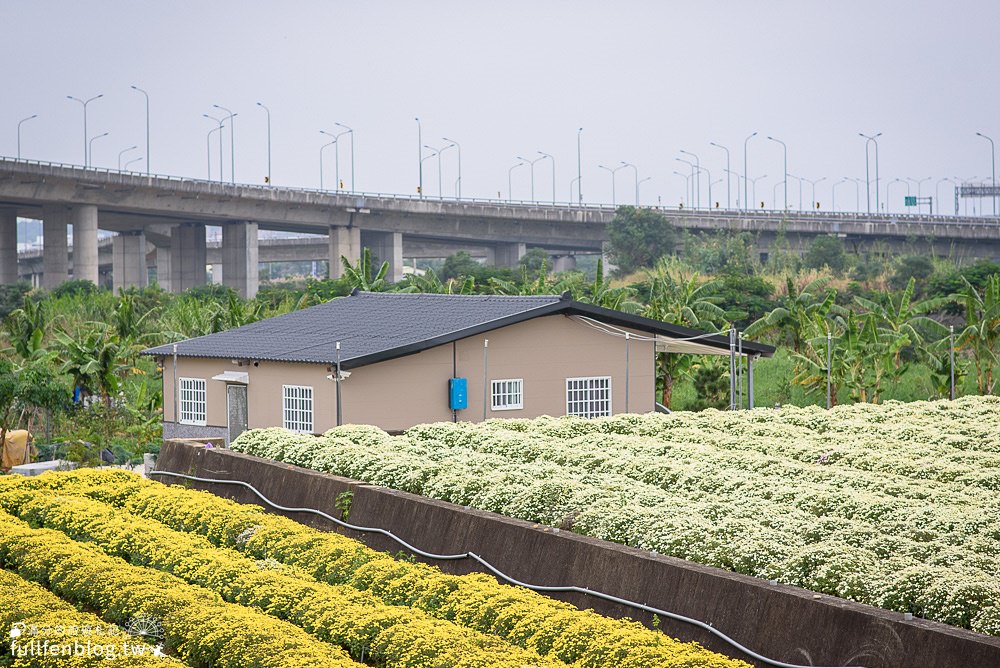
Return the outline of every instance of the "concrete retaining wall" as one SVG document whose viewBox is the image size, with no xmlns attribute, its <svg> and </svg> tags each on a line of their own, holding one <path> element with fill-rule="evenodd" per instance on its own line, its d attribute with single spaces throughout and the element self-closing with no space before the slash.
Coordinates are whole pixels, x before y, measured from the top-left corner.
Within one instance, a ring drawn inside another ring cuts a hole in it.
<svg viewBox="0 0 1000 668">
<path fill-rule="evenodd" d="M 904 620 L 903 615 L 840 599 L 647 552 L 527 522 L 220 449 L 199 447 L 180 441 L 165 442 L 156 469 L 204 477 L 247 481 L 276 503 L 286 506 L 315 508 L 336 516 L 335 499 L 344 490 L 354 491 L 349 521 L 357 525 L 385 528 L 423 550 L 439 553 L 475 552 L 512 577 L 532 584 L 549 585 L 575 584 L 705 621 L 753 650 L 779 661 L 816 666 L 866 666 L 870 668 L 954 668 L 1000 666 L 1000 639 L 918 619 Z M 662 620 L 663 631 L 680 639 L 696 641 L 726 655 L 748 659 L 729 645 L 691 625 Z M 562 600 L 615 617 L 627 616 L 649 624 L 651 615 L 584 595 L 565 595 Z M 250 490 L 231 485 L 197 484 L 193 486 L 242 502 L 260 503 Z M 399 552 L 399 545 L 379 535 L 341 531 L 376 549 Z M 448 572 L 465 573 L 476 570 L 474 561 L 430 562 Z M 332 529 L 331 523 L 313 515 L 289 513 L 292 518 L 323 529 Z"/>
</svg>

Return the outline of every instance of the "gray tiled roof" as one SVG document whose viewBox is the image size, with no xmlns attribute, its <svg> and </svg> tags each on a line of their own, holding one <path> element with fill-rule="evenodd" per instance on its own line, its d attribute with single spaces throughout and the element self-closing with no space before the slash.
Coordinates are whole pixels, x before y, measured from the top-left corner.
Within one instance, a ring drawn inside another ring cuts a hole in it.
<svg viewBox="0 0 1000 668">
<path fill-rule="evenodd" d="M 513 317 L 520 319 L 528 312 L 561 302 L 560 296 L 533 296 L 457 295 L 359 292 L 351 296 L 334 299 L 326 303 L 218 333 L 187 340 L 177 344 L 177 355 L 187 357 L 230 358 L 299 362 L 333 363 L 336 358 L 336 341 L 341 342 L 341 362 L 357 361 L 413 346 L 423 349 L 430 346 L 424 344 L 449 335 Z M 172 355 L 172 345 L 168 344 L 144 351 L 151 355 Z"/>
<path fill-rule="evenodd" d="M 516 296 L 357 292 L 320 305 L 274 317 L 241 327 L 176 343 L 178 356 L 279 361 L 332 364 L 337 360 L 336 343 L 341 343 L 340 359 L 344 368 L 352 368 L 414 353 L 439 345 L 537 317 L 550 314 L 583 315 L 610 323 L 675 338 L 697 336 L 702 344 L 723 350 L 729 350 L 729 341 L 724 337 L 574 301 L 568 295 Z M 744 340 L 743 352 L 770 357 L 775 351 L 773 347 Z M 143 351 L 145 355 L 168 356 L 173 353 L 173 343 Z"/>
</svg>

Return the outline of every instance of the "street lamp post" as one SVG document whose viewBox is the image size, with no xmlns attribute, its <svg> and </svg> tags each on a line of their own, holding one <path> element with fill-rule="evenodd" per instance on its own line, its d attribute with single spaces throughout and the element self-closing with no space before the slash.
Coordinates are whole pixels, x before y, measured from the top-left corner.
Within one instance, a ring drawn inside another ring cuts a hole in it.
<svg viewBox="0 0 1000 668">
<path fill-rule="evenodd" d="M 21 155 L 21 128 L 22 124 L 38 117 L 38 114 L 34 114 L 30 116 L 19 121 L 17 125 L 17 157 L 20 161 Z"/>
<path fill-rule="evenodd" d="M 865 149 L 866 151 L 866 180 L 867 212 L 871 214 L 870 199 L 870 183 L 869 160 L 869 143 L 875 143 L 876 170 L 876 214 L 879 210 L 879 191 L 878 168 L 878 149 L 877 138 L 881 136 L 881 132 L 869 136 L 859 132 L 859 136 L 866 139 Z"/>
<path fill-rule="evenodd" d="M 143 157 L 139 156 L 139 157 L 134 158 L 126 162 L 124 166 L 124 171 L 129 171 L 129 166 L 134 163 L 143 160 Z"/>
<path fill-rule="evenodd" d="M 935 186 L 935 199 L 938 203 L 938 209 L 940 214 L 943 210 L 940 199 L 939 188 L 940 184 L 944 182 L 949 182 L 953 184 L 953 188 L 958 187 L 955 181 L 947 177 L 945 177 L 938 180 Z M 958 214 L 957 207 L 955 213 Z"/>
<path fill-rule="evenodd" d="M 422 126 L 419 117 L 414 117 L 418 127 L 418 193 L 420 198 L 423 199 L 423 172 L 422 168 L 423 162 Z"/>
<path fill-rule="evenodd" d="M 518 167 L 522 166 L 526 163 L 520 162 L 508 169 L 508 202 L 512 202 L 512 171 Z"/>
<path fill-rule="evenodd" d="M 890 195 L 891 185 L 898 182 L 906 185 L 908 194 L 910 188 L 909 184 L 905 180 L 900 178 L 897 178 L 887 184 L 887 190 L 886 194 L 887 200 L 887 211 L 891 199 Z"/>
<path fill-rule="evenodd" d="M 689 203 L 693 203 L 692 208 L 698 208 L 700 205 L 700 197 L 696 197 L 695 191 L 696 175 L 696 168 L 695 164 L 687 160 L 680 158 L 675 158 L 675 160 L 688 165 L 691 171 L 691 190 L 689 198 Z"/>
<path fill-rule="evenodd" d="M 776 210 L 777 209 L 776 204 L 777 190 L 779 186 L 785 185 L 787 191 L 787 183 L 784 181 L 775 184 L 773 188 L 772 197 L 772 208 Z M 785 208 L 787 211 L 787 206 Z"/>
<path fill-rule="evenodd" d="M 146 170 L 147 176 L 150 172 L 150 119 L 150 113 L 149 96 L 147 92 L 135 85 L 131 85 L 130 88 L 144 95 L 145 101 L 146 138 Z"/>
<path fill-rule="evenodd" d="M 109 132 L 105 132 L 90 138 L 88 146 L 89 150 L 89 155 L 91 159 L 92 164 L 92 158 L 93 142 L 98 139 L 109 135 Z"/>
<path fill-rule="evenodd" d="M 638 172 L 637 167 L 633 164 L 622 161 L 621 164 L 622 167 L 630 167 L 634 170 L 635 193 L 635 206 L 638 207 L 639 203 L 639 183 Z"/>
<path fill-rule="evenodd" d="M 861 179 L 854 177 L 844 177 L 856 185 L 856 212 L 860 214 L 860 187 Z"/>
<path fill-rule="evenodd" d="M 431 154 L 427 156 L 421 158 L 421 163 L 431 158 L 438 157 L 439 173 L 439 200 L 441 197 L 441 190 L 440 167 L 440 151 L 431 147 L 425 145 L 423 148 L 429 149 L 431 152 Z"/>
<path fill-rule="evenodd" d="M 687 199 L 689 197 L 690 189 L 690 176 L 675 170 L 673 173 L 681 177 L 685 180 L 685 192 L 684 199 Z"/>
<path fill-rule="evenodd" d="M 766 178 L 768 176 L 765 174 L 751 179 L 750 180 L 752 184 L 753 202 L 756 203 L 756 183 L 758 180 Z M 743 177 L 746 178 L 746 176 Z"/>
<path fill-rule="evenodd" d="M 267 134 L 267 176 L 266 183 L 270 185 L 272 181 L 271 178 L 271 117 L 269 107 L 258 101 L 256 104 L 266 112 Z"/>
<path fill-rule="evenodd" d="M 461 145 L 455 140 L 443 137 L 442 140 L 451 142 L 457 148 L 457 166 L 458 176 L 456 180 L 456 195 L 457 199 L 461 199 L 461 183 L 462 179 L 461 160 Z"/>
<path fill-rule="evenodd" d="M 755 131 L 745 139 L 744 146 L 744 205 L 747 210 L 749 208 L 748 204 L 749 204 L 748 196 L 749 186 L 747 179 L 749 179 L 747 165 L 747 149 L 749 140 L 759 133 Z M 754 194 L 754 200 L 756 200 L 756 196 Z"/>
<path fill-rule="evenodd" d="M 771 136 L 766 138 L 780 144 L 783 146 L 784 165 L 784 208 L 787 212 L 788 207 L 787 186 L 788 173 L 787 166 L 787 145 L 782 141 Z"/>
<path fill-rule="evenodd" d="M 234 121 L 236 114 L 230 110 L 217 104 L 213 104 L 213 107 L 222 110 L 228 114 L 227 118 L 230 122 L 230 135 L 231 139 L 230 143 L 231 165 L 231 182 L 235 185 L 235 154 L 234 131 L 235 122 Z"/>
<path fill-rule="evenodd" d="M 801 213 L 802 209 L 802 183 L 805 179 L 794 175 L 788 174 L 787 177 L 798 181 L 799 203 L 798 209 Z"/>
<path fill-rule="evenodd" d="M 646 177 L 637 182 L 636 187 L 636 204 L 638 207 L 639 199 L 639 188 L 641 184 L 651 180 L 653 178 L 651 177 Z"/>
<path fill-rule="evenodd" d="M 837 212 L 836 203 L 836 187 L 850 181 L 847 177 L 843 177 L 841 180 L 833 184 L 831 191 L 832 195 L 832 201 L 831 206 L 833 212 Z"/>
<path fill-rule="evenodd" d="M 103 97 L 103 93 L 85 100 L 68 95 L 67 98 L 81 103 L 83 110 L 84 150 L 84 167 L 88 167 L 90 163 L 89 155 L 88 132 L 87 126 L 88 120 L 87 108 L 90 102 Z"/>
<path fill-rule="evenodd" d="M 132 146 L 122 150 L 118 154 L 118 170 L 122 172 L 122 158 L 124 154 L 130 151 L 138 148 L 136 144 Z"/>
<path fill-rule="evenodd" d="M 351 169 L 351 187 L 350 192 L 356 192 L 355 181 L 355 160 L 354 137 L 354 130 L 344 124 L 335 121 L 334 125 L 345 129 L 350 135 Z M 337 150 L 339 151 L 339 146 Z"/>
<path fill-rule="evenodd" d="M 543 158 L 547 158 L 551 160 L 552 174 L 552 201 L 554 205 L 556 202 L 556 188 L 555 165 L 555 161 L 553 156 L 538 150 L 538 152 Z"/>
<path fill-rule="evenodd" d="M 432 157 L 437 155 L 439 183 L 439 199 L 443 199 L 442 180 L 442 156 L 443 152 L 455 144 L 450 144 L 440 149 L 425 145 L 424 147 L 432 152 Z"/>
<path fill-rule="evenodd" d="M 211 150 L 210 146 L 211 142 L 211 137 L 213 133 L 221 131 L 221 125 L 213 128 L 207 133 L 206 140 L 207 171 L 207 180 L 211 181 Z M 221 161 L 220 163 L 220 171 L 221 169 Z"/>
<path fill-rule="evenodd" d="M 731 209 L 730 164 L 730 153 L 728 148 L 720 144 L 713 142 L 708 142 L 712 145 L 725 151 L 726 155 L 726 171 L 727 175 L 726 179 L 727 191 L 727 209 Z"/>
<path fill-rule="evenodd" d="M 203 113 L 203 117 L 218 123 L 219 139 L 219 178 L 220 184 L 223 180 L 223 140 L 222 136 L 223 120 Z M 209 136 L 210 138 L 211 133 L 210 131 Z"/>
<path fill-rule="evenodd" d="M 339 191 L 341 188 L 341 181 L 339 177 L 339 142 L 335 150 L 335 171 L 336 185 L 335 190 Z M 325 135 L 331 137 L 334 143 L 338 143 L 339 137 L 350 132 L 346 130 L 336 134 L 328 132 L 324 130 L 320 130 L 320 133 Z"/>
<path fill-rule="evenodd" d="M 740 209 L 742 207 L 741 200 L 741 189 L 739 188 L 739 184 L 743 176 L 739 173 L 726 168 L 727 178 L 734 175 L 737 179 L 737 209 Z"/>
<path fill-rule="evenodd" d="M 701 170 L 699 157 L 693 153 L 682 149 L 679 152 L 683 154 L 692 156 L 695 161 L 695 168 L 697 173 L 696 180 L 696 193 L 697 208 L 699 208 L 701 203 L 700 194 L 700 174 Z"/>
<path fill-rule="evenodd" d="M 710 170 L 708 168 L 704 168 L 698 167 L 699 171 L 704 171 L 708 178 L 709 188 L 708 186 L 709 207 L 707 208 L 711 209 L 713 200 L 712 197 L 712 179 Z"/>
<path fill-rule="evenodd" d="M 531 201 L 535 203 L 534 174 L 534 164 L 539 161 L 545 158 L 541 157 L 533 160 L 520 156 L 516 156 L 517 159 L 522 161 L 528 164 L 530 168 L 531 188 Z"/>
<path fill-rule="evenodd" d="M 578 202 L 582 205 L 583 198 L 582 197 L 582 164 L 581 141 L 581 136 L 583 129 L 582 127 L 578 129 L 577 138 L 578 160 L 578 171 L 577 180 L 578 184 L 577 188 L 578 196 Z"/>
<path fill-rule="evenodd" d="M 624 165 L 614 168 L 613 169 L 599 164 L 599 168 L 606 170 L 610 173 L 611 177 L 612 189 L 612 206 L 616 208 L 615 178 L 616 172 L 624 167 Z"/>
<path fill-rule="evenodd" d="M 811 184 L 811 193 L 812 199 L 811 206 L 811 210 L 814 210 L 818 208 L 817 206 L 818 202 L 816 200 L 815 188 L 817 184 L 827 179 L 826 177 L 822 177 L 815 180 L 805 179 L 801 179 Z M 800 207 L 801 210 L 801 204 Z"/>
<path fill-rule="evenodd" d="M 323 153 L 325 149 L 329 146 L 337 144 L 337 140 L 333 138 L 333 140 L 325 144 L 320 147 L 319 155 L 320 175 L 320 191 L 325 190 L 324 184 L 323 167 Z"/>
<path fill-rule="evenodd" d="M 992 198 L 993 210 L 994 217 L 997 213 L 997 197 L 995 193 L 996 187 L 996 172 L 995 149 L 995 145 L 993 139 L 980 132 L 976 132 L 976 135 L 985 139 L 990 142 L 991 146 L 992 179 L 992 186 L 994 190 L 994 194 Z"/>
</svg>

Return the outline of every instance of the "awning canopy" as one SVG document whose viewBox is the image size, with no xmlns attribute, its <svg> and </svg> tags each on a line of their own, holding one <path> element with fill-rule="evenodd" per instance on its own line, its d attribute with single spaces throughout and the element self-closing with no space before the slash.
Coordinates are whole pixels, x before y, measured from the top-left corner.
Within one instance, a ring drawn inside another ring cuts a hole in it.
<svg viewBox="0 0 1000 668">
<path fill-rule="evenodd" d="M 730 350 L 704 344 L 697 341 L 673 339 L 662 335 L 655 335 L 655 342 L 656 351 L 660 353 L 691 354 L 702 355 L 729 356 Z M 743 355 L 747 357 L 754 357 L 759 354 L 744 348 Z M 735 354 L 739 355 L 738 347 Z"/>
<path fill-rule="evenodd" d="M 223 381 L 227 383 L 248 385 L 249 381 L 249 376 L 248 372 L 227 371 L 212 377 L 213 380 Z"/>
</svg>

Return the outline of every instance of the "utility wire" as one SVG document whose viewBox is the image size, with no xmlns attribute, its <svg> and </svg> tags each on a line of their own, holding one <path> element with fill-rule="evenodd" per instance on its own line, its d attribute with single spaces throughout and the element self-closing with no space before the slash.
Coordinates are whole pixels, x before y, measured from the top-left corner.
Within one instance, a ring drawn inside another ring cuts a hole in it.
<svg viewBox="0 0 1000 668">
<path fill-rule="evenodd" d="M 756 660 L 778 668 L 824 668 L 783 662 L 766 657 L 753 651 L 706 623 L 696 619 L 611 595 L 598 591 L 570 585 L 566 586 L 552 586 L 534 585 L 517 580 L 507 575 L 495 567 L 482 557 L 472 552 L 449 555 L 434 554 L 419 549 L 385 529 L 359 526 L 350 524 L 321 511 L 309 508 L 287 507 L 274 503 L 249 483 L 237 480 L 226 480 L 205 478 L 166 471 L 149 471 L 147 475 L 170 476 L 203 483 L 238 485 L 249 489 L 266 504 L 279 511 L 288 512 L 311 513 L 322 517 L 342 527 L 358 532 L 379 534 L 389 538 L 415 554 L 433 560 L 459 560 L 468 558 L 477 562 L 500 579 L 514 585 L 540 592 L 556 592 L 579 593 L 641 610 L 677 621 L 693 625 L 704 630 L 717 637 Z M 825 667 L 829 668 L 846 668 L 844 667 Z"/>
</svg>

